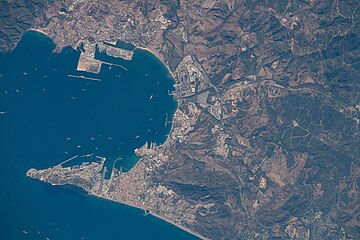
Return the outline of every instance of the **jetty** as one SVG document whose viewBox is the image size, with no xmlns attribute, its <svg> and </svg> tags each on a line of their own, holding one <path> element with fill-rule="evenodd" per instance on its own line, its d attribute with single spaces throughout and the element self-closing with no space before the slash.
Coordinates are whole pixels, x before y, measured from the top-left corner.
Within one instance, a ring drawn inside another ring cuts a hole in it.
<svg viewBox="0 0 360 240">
<path fill-rule="evenodd" d="M 104 61 L 101 61 L 102 63 L 110 66 L 111 67 L 112 66 L 119 67 L 126 71 L 128 70 L 128 69 L 121 65 L 117 64 Z"/>
<path fill-rule="evenodd" d="M 67 75 L 68 77 L 77 78 L 88 80 L 95 81 L 101 81 L 101 79 L 89 77 L 74 75 L 68 74 L 70 75 Z"/>
<path fill-rule="evenodd" d="M 76 155 L 64 161 L 57 165 L 60 167 L 62 167 L 62 165 L 78 157 L 78 155 Z"/>
</svg>

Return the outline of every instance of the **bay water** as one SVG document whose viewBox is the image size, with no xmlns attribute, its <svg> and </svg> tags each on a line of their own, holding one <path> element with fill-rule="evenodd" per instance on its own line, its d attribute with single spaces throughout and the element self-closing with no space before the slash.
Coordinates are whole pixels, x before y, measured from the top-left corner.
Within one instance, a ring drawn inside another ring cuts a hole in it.
<svg viewBox="0 0 360 240">
<path fill-rule="evenodd" d="M 148 51 L 136 49 L 132 61 L 119 60 L 98 52 L 99 59 L 114 61 L 127 69 L 103 64 L 101 72 L 97 75 L 75 71 L 80 52 L 68 47 L 57 54 L 53 52 L 55 45 L 49 38 L 37 32 L 30 31 L 24 34 L 16 49 L 9 53 L 0 53 L 0 239 L 175 239 L 197 239 L 196 237 L 164 221 L 149 215 L 144 216 L 142 210 L 90 196 L 87 196 L 72 188 L 57 187 L 42 183 L 26 177 L 26 171 L 30 168 L 43 169 L 57 164 L 75 155 L 92 154 L 105 157 L 110 161 L 122 157 L 120 164 L 127 171 L 139 160 L 133 156 L 134 149 L 142 146 L 146 141 L 160 144 L 165 141 L 171 125 L 164 122 L 171 119 L 177 106 L 175 101 L 168 93 L 173 90 L 173 81 L 167 69 L 160 60 Z M 96 81 L 71 77 L 67 75 L 81 75 L 101 79 Z"/>
</svg>

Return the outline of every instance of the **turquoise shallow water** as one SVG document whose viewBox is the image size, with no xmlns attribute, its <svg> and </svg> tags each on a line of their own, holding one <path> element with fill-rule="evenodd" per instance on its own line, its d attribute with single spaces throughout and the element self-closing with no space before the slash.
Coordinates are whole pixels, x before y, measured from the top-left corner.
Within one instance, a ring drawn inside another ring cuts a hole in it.
<svg viewBox="0 0 360 240">
<path fill-rule="evenodd" d="M 75 191 L 43 184 L 26 177 L 25 172 L 32 167 L 40 169 L 49 167 L 77 154 L 94 154 L 104 156 L 110 160 L 121 157 L 130 161 L 121 163 L 128 168 L 136 162 L 131 156 L 134 149 L 141 146 L 147 141 L 162 143 L 165 139 L 170 127 L 164 125 L 167 115 L 170 119 L 176 108 L 176 103 L 167 93 L 172 90 L 172 81 L 166 68 L 158 59 L 147 51 L 137 50 L 132 62 L 119 61 L 129 70 L 125 71 L 120 68 L 104 66 L 98 76 L 102 82 L 71 78 L 67 74 L 80 74 L 75 71 L 79 52 L 67 47 L 61 54 L 53 54 L 54 45 L 50 39 L 35 32 L 27 32 L 13 52 L 0 55 L 0 219 L 0 239 L 182 239 L 198 239 L 193 236 L 163 221 L 150 216 L 144 216 L 141 210 L 93 197 L 82 195 Z M 99 58 L 110 58 L 100 54 Z"/>
</svg>

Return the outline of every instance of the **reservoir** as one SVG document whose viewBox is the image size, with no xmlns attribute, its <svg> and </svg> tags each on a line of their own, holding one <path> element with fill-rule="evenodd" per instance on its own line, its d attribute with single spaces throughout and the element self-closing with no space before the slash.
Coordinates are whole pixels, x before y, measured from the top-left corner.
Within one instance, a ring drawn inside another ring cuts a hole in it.
<svg viewBox="0 0 360 240">
<path fill-rule="evenodd" d="M 144 211 L 82 194 L 78 190 L 71 188 L 55 187 L 34 181 L 24 175 L 29 168 L 44 169 L 59 163 L 75 155 L 92 154 L 106 157 L 110 163 L 115 159 L 122 158 L 119 166 L 128 171 L 138 161 L 133 152 L 147 141 L 160 144 L 165 141 L 171 127 L 167 120 L 171 120 L 177 105 L 173 98 L 168 93 L 173 90 L 173 81 L 167 69 L 160 60 L 146 50 L 136 49 L 132 61 L 127 61 L 111 57 L 99 51 L 96 57 L 107 62 L 112 62 L 123 67 L 111 66 L 103 63 L 100 73 L 94 74 L 76 71 L 80 52 L 69 47 L 64 49 L 58 54 L 53 53 L 55 46 L 51 39 L 37 32 L 29 31 L 23 37 L 16 49 L 9 53 L 0 54 L 0 239 L 163 239 L 198 239 L 170 224 L 149 215 L 143 216 Z M 90 80 L 70 76 L 83 76 L 99 80 Z"/>
</svg>

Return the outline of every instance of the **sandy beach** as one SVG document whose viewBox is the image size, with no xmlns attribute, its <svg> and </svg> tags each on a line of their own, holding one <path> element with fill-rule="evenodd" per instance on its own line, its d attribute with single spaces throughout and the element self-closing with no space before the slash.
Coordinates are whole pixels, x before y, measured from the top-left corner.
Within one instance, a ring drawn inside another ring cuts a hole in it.
<svg viewBox="0 0 360 240">
<path fill-rule="evenodd" d="M 31 28 L 27 31 L 34 31 L 45 35 L 48 36 L 48 34 L 42 30 L 38 29 Z"/>
<path fill-rule="evenodd" d="M 163 220 L 193 235 L 201 239 L 206 240 L 210 240 L 207 238 L 205 238 L 199 234 L 194 232 L 189 229 L 170 220 L 163 216 L 153 213 L 150 210 L 149 214 L 155 217 Z M 114 200 L 106 197 L 102 196 L 96 194 L 88 193 L 91 197 L 92 196 L 106 200 L 116 203 L 139 209 L 144 211 L 149 211 L 149 210 L 141 206 L 136 205 L 134 204 L 117 201 Z"/>
<path fill-rule="evenodd" d="M 160 54 L 161 53 L 155 52 L 154 51 L 147 48 L 136 46 L 135 50 L 138 49 L 144 50 L 149 52 L 157 57 L 166 67 L 169 72 L 172 78 L 173 76 L 173 74 L 171 70 L 167 64 L 166 65 L 164 57 Z"/>
</svg>

